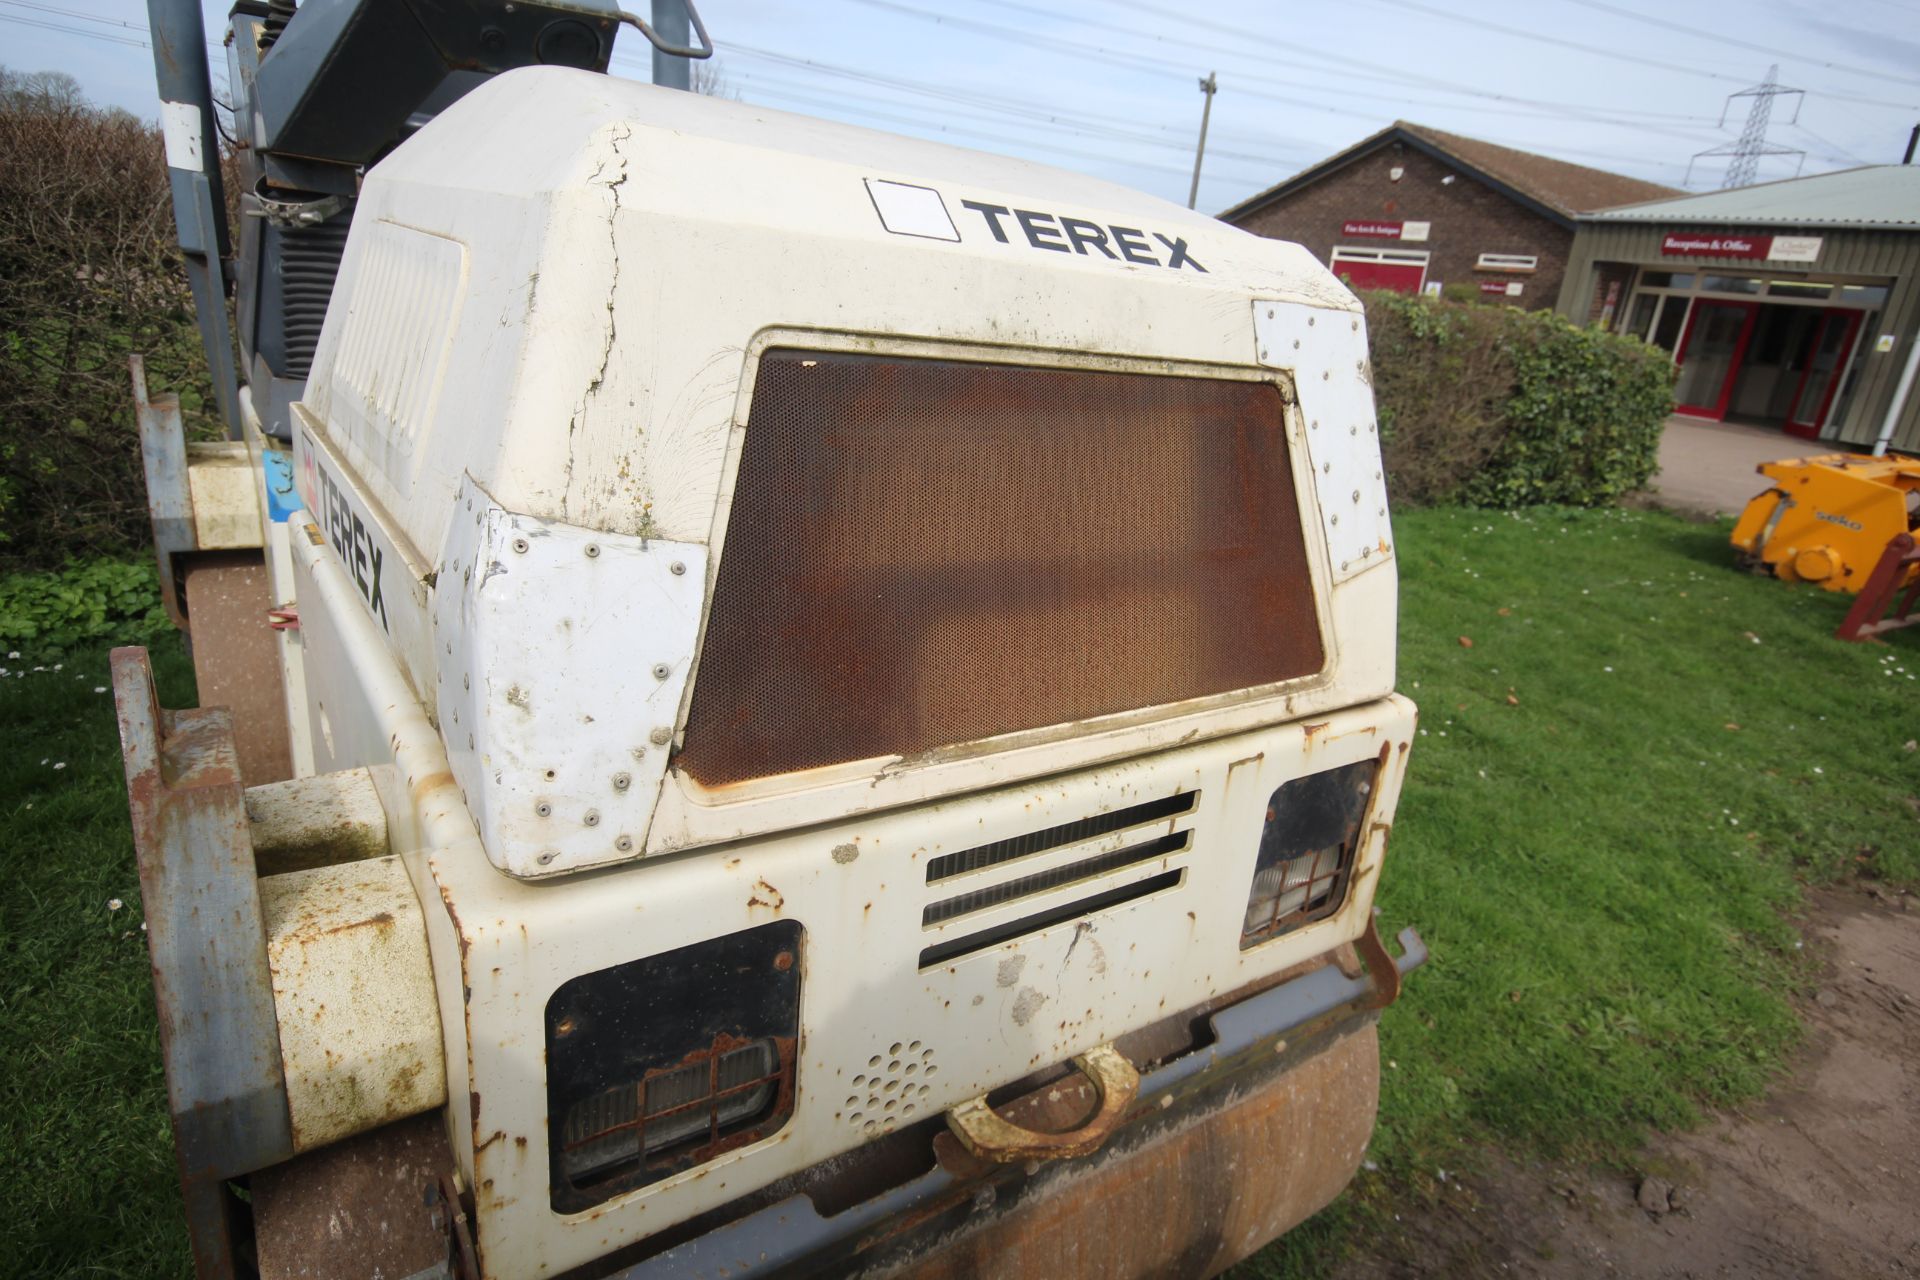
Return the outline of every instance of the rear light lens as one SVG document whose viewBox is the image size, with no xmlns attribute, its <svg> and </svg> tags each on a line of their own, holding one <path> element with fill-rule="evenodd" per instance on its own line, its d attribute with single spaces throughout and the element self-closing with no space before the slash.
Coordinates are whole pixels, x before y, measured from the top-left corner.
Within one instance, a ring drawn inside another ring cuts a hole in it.
<svg viewBox="0 0 1920 1280">
<path fill-rule="evenodd" d="M 762 1039 L 702 1062 L 664 1071 L 635 1084 L 623 1084 L 574 1105 L 564 1118 L 561 1162 L 569 1181 L 582 1182 L 615 1167 L 668 1154 L 687 1143 L 711 1143 L 764 1116 L 776 1097 L 781 1072 L 778 1052 L 772 1039 Z"/>
<path fill-rule="evenodd" d="M 1269 801 L 1243 925 L 1242 948 L 1251 947 L 1336 913 L 1345 900 L 1370 800 L 1377 783 L 1379 762 L 1367 760 L 1286 782 L 1274 792 Z"/>
<path fill-rule="evenodd" d="M 672 1176 L 778 1132 L 792 1114 L 795 1097 L 802 931 L 795 921 L 779 921 L 589 973 L 563 983 L 548 1001 L 545 1018 L 551 1204 L 558 1213 L 580 1212 L 623 1192 Z"/>
</svg>

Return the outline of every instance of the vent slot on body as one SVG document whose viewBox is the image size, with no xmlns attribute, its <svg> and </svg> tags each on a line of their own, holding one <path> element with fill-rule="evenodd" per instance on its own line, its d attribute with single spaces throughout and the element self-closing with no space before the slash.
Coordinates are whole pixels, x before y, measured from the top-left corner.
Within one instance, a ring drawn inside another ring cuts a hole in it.
<svg viewBox="0 0 1920 1280">
<path fill-rule="evenodd" d="M 923 912 L 923 925 L 933 925 L 960 915 L 1020 898 L 1034 895 L 1186 849 L 1190 843 L 1191 831 L 1181 831 L 1143 843 L 1013 880 L 975 890 L 930 904 Z"/>
<path fill-rule="evenodd" d="M 967 914 L 1049 892 L 1183 852 L 1191 846 L 1192 830 L 1182 828 L 1154 836 L 1140 831 L 1128 843 L 1032 873 L 999 880 L 930 903 L 923 909 L 923 927 L 931 927 Z M 934 858 L 928 865 L 927 883 L 934 884 L 1150 824 L 1169 823 L 1196 810 L 1199 792 L 1183 792 Z M 919 962 L 923 968 L 984 949 L 1103 909 L 1141 898 L 1179 883 L 1185 871 L 1175 868 L 1137 882 L 1113 888 L 924 948 Z"/>
<path fill-rule="evenodd" d="M 772 349 L 760 359 L 678 768 L 701 785 L 718 786 L 854 761 L 914 755 L 1002 735 L 1253 688 L 1319 673 L 1325 662 L 1279 386 L 1271 382 Z"/>
<path fill-rule="evenodd" d="M 945 941 L 923 949 L 920 956 L 920 968 L 925 969 L 965 955 L 995 947 L 1007 941 L 1103 910 L 1143 898 L 1179 884 L 1185 876 L 1184 868 L 1172 870 L 1083 899 L 996 926 L 976 933 Z"/>
<path fill-rule="evenodd" d="M 1192 811 L 1197 798 L 1196 792 L 1184 792 L 1154 800 L 935 858 L 928 865 L 926 880 L 929 884 L 1085 840 Z"/>
</svg>

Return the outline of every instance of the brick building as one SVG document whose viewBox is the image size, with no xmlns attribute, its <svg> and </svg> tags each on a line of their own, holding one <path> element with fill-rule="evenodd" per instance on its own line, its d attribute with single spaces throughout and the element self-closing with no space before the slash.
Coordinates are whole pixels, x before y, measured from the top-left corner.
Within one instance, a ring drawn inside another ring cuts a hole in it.
<svg viewBox="0 0 1920 1280">
<path fill-rule="evenodd" d="M 1579 213 L 1680 194 L 1666 187 L 1401 121 L 1218 215 L 1222 220 L 1261 235 L 1300 243 L 1356 288 L 1389 288 L 1407 292 L 1461 292 L 1533 308 L 1551 308 L 1558 298 Z"/>
</svg>

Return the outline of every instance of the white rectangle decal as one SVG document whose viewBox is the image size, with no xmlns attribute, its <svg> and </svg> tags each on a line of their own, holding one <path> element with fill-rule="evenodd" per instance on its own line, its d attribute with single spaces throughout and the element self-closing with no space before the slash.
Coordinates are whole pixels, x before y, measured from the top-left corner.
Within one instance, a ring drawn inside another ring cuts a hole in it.
<svg viewBox="0 0 1920 1280">
<path fill-rule="evenodd" d="M 161 102 L 161 122 L 167 163 L 170 168 L 199 172 L 203 171 L 201 110 L 196 104 L 182 102 Z"/>
<path fill-rule="evenodd" d="M 927 187 L 869 178 L 865 180 L 870 196 L 884 228 L 895 234 L 957 242 L 961 239 L 939 193 Z"/>
</svg>

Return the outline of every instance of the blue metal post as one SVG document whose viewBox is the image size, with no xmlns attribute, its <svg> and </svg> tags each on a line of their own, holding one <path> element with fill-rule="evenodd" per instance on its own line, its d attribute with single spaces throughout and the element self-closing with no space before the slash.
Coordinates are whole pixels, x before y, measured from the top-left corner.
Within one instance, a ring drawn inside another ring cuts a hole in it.
<svg viewBox="0 0 1920 1280">
<path fill-rule="evenodd" d="M 230 245 L 204 28 L 198 0 L 148 0 L 149 20 L 177 236 L 184 254 L 199 326 L 217 399 L 231 438 L 241 435 L 235 353 L 227 314 L 223 262 Z"/>
</svg>

